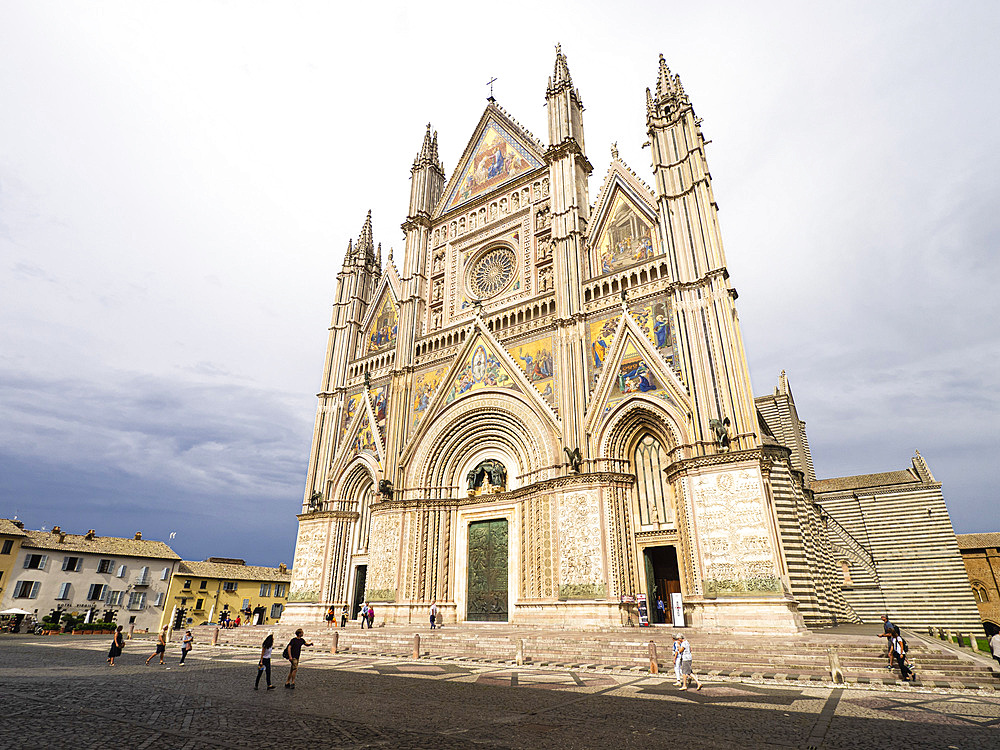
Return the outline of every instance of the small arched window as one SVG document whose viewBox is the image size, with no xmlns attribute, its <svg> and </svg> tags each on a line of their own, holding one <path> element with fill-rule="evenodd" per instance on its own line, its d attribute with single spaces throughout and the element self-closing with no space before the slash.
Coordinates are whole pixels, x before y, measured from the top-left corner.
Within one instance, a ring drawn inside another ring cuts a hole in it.
<svg viewBox="0 0 1000 750">
<path fill-rule="evenodd" d="M 842 560 L 841 565 L 843 577 L 843 582 L 846 586 L 852 584 L 852 580 L 851 576 L 850 565 L 847 560 Z"/>
<path fill-rule="evenodd" d="M 989 602 L 989 595 L 987 589 L 981 584 L 973 582 L 972 587 L 977 603 L 985 603 Z"/>
</svg>

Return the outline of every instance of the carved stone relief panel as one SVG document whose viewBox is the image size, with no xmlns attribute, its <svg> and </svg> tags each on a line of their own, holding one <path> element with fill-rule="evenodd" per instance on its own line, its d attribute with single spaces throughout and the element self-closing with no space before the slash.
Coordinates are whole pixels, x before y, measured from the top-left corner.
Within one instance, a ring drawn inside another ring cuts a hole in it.
<svg viewBox="0 0 1000 750">
<path fill-rule="evenodd" d="M 366 583 L 366 595 L 369 599 L 377 601 L 394 601 L 396 597 L 396 561 L 399 542 L 400 521 L 401 517 L 398 513 L 379 513 L 372 516 L 369 548 L 370 552 Z"/>
<path fill-rule="evenodd" d="M 775 565 L 775 555 L 769 530 L 763 484 L 759 469 L 753 468 L 720 471 L 691 477 L 695 532 L 700 555 L 704 593 L 709 594 L 781 593 L 782 589 Z"/>
<path fill-rule="evenodd" d="M 314 602 L 319 601 L 323 585 L 323 572 L 325 565 L 325 556 L 330 524 L 325 518 L 315 521 L 300 521 L 292 572 L 292 581 L 289 594 L 289 601 Z"/>
<path fill-rule="evenodd" d="M 547 494 L 542 496 L 536 496 L 524 501 L 522 517 L 523 528 L 521 536 L 522 544 L 521 558 L 524 562 L 522 569 L 521 588 L 524 598 L 529 599 L 552 598 L 555 594 L 553 575 L 553 537 L 552 508 L 555 501 L 552 495 Z"/>
<path fill-rule="evenodd" d="M 560 497 L 558 522 L 560 555 L 560 579 L 559 598 L 605 598 L 607 593 L 601 547 L 599 500 L 597 490 L 588 492 L 573 492 Z"/>
</svg>

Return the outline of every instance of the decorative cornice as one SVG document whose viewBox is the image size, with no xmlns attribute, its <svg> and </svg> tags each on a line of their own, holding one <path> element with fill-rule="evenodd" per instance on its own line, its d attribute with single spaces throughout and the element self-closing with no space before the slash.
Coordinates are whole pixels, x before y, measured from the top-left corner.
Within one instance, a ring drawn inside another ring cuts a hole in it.
<svg viewBox="0 0 1000 750">
<path fill-rule="evenodd" d="M 327 510 L 296 515 L 299 522 L 304 521 L 324 519 L 341 519 L 351 521 L 358 520 L 360 517 L 359 513 L 352 511 L 346 511 Z"/>
<path fill-rule="evenodd" d="M 450 508 L 490 504 L 501 504 L 521 501 L 532 498 L 541 493 L 571 488 L 594 486 L 615 486 L 630 488 L 634 483 L 635 479 L 634 475 L 615 472 L 596 472 L 585 474 L 560 476 L 523 486 L 511 491 L 468 497 L 454 497 L 450 498 L 382 501 L 371 506 L 372 513 L 407 510 L 418 508 Z"/>
</svg>

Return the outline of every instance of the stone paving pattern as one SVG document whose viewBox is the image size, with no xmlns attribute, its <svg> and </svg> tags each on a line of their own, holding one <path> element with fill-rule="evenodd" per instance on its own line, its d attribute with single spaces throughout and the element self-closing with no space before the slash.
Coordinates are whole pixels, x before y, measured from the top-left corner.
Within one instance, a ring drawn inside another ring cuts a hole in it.
<svg viewBox="0 0 1000 750">
<path fill-rule="evenodd" d="M 198 646 L 182 667 L 177 644 L 168 645 L 167 666 L 142 664 L 152 650 L 150 641 L 131 640 L 114 668 L 106 665 L 107 637 L 61 637 L 3 636 L 0 645 L 0 748 L 124 748 L 139 750 L 222 748 L 324 748 L 646 748 L 678 745 L 699 748 L 1000 748 L 1000 697 L 993 691 L 801 684 L 703 678 L 704 690 L 678 691 L 671 675 L 572 669 L 304 652 L 295 692 L 281 688 L 288 667 L 275 650 L 273 678 L 279 689 L 253 691 L 257 655 L 251 648 Z"/>
</svg>

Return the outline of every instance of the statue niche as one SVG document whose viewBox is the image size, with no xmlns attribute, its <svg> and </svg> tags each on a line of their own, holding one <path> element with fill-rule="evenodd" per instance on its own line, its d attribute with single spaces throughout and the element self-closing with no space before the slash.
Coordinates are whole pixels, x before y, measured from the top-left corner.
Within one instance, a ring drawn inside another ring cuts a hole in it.
<svg viewBox="0 0 1000 750">
<path fill-rule="evenodd" d="M 468 472 L 467 477 L 469 494 L 473 495 L 502 492 L 506 490 L 507 478 L 505 465 L 496 459 L 487 459 Z"/>
</svg>

